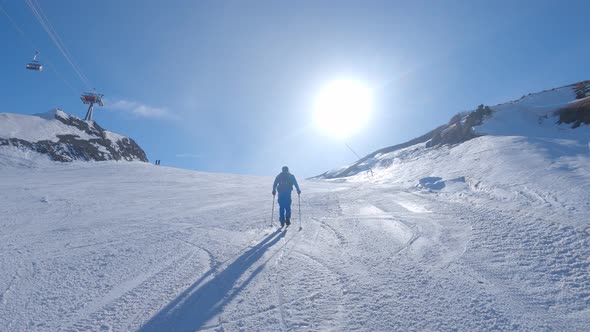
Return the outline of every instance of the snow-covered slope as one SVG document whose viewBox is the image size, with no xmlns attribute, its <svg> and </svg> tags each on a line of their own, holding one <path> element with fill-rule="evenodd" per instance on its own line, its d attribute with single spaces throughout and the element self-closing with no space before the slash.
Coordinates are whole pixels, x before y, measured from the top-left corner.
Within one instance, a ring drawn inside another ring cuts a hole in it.
<svg viewBox="0 0 590 332">
<path fill-rule="evenodd" d="M 0 113 L 0 154 L 13 156 L 11 163 L 15 162 L 14 158 L 21 159 L 40 158 L 35 154 L 40 154 L 52 160 L 65 162 L 77 160 L 90 161 L 120 160 L 135 161 L 148 161 L 144 152 L 132 139 L 105 130 L 93 121 L 87 122 L 57 109 L 49 112 L 32 116 L 19 114 L 5 113 Z M 4 163 L 8 162 L 4 157 Z"/>
<path fill-rule="evenodd" d="M 422 136 L 407 142 L 375 151 L 350 166 L 326 172 L 317 177 L 327 179 L 351 176 L 364 172 L 369 172 L 369 169 L 387 167 L 394 160 L 383 155 L 396 156 L 393 152 L 410 147 L 419 149 L 423 147 L 436 149 L 445 145 L 456 145 L 484 135 L 501 136 L 518 136 L 536 138 L 568 139 L 580 143 L 588 143 L 590 139 L 590 97 L 586 97 L 590 90 L 590 81 L 583 81 L 574 84 L 524 96 L 518 100 L 490 107 L 480 105 L 477 110 L 470 112 L 457 114 L 448 123 L 433 130 Z"/>
<path fill-rule="evenodd" d="M 474 128 L 477 133 L 498 136 L 515 136 L 538 137 L 566 139 L 585 139 L 587 142 L 590 138 L 588 126 L 584 126 L 581 130 L 575 130 L 570 123 L 560 123 L 560 111 L 580 102 L 576 97 L 575 89 L 576 84 L 525 96 L 518 100 L 492 107 L 493 112 L 491 116 L 483 121 L 483 124 Z"/>
<path fill-rule="evenodd" d="M 201 173 L 154 166 L 146 163 L 37 163 L 36 169 L 5 165 L 0 174 L 0 331 L 303 331 L 590 331 L 590 162 L 586 147 L 564 140 L 493 136 L 482 136 L 455 147 L 433 149 L 411 147 L 397 151 L 390 167 L 376 170 L 372 178 L 365 173 L 345 179 L 302 181 L 301 216 L 295 204 L 293 227 L 283 234 L 271 229 L 271 178 Z"/>
</svg>

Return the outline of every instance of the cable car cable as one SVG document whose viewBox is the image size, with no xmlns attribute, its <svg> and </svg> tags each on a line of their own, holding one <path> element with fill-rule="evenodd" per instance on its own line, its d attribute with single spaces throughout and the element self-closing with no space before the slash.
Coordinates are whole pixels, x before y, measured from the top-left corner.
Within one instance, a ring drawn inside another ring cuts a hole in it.
<svg viewBox="0 0 590 332">
<path fill-rule="evenodd" d="M 10 15 L 3 6 L 0 6 L 0 10 L 8 20 L 12 26 L 18 33 L 18 34 L 27 45 L 31 49 L 37 50 L 39 49 L 33 42 L 30 37 L 26 34 L 24 30 L 20 28 L 14 19 Z M 43 60 L 45 67 L 50 68 L 57 78 L 61 80 L 70 90 L 76 94 L 78 94 L 79 89 L 74 88 L 73 86 L 57 68 L 50 59 L 50 58 L 44 55 Z"/>
<path fill-rule="evenodd" d="M 71 54 L 67 48 L 66 47 L 60 35 L 50 22 L 45 13 L 40 5 L 37 1 L 38 0 L 29 0 L 31 1 L 35 4 L 44 19 L 44 20 L 53 32 L 60 44 L 61 44 L 68 55 L 70 59 L 73 58 Z M 83 80 L 87 86 L 88 89 L 91 85 L 91 82 L 83 72 L 79 66 L 73 61 L 71 61 L 71 64 L 77 68 L 77 72 L 81 75 Z"/>
<path fill-rule="evenodd" d="M 89 81 L 72 59 L 71 52 L 70 54 L 65 45 L 51 24 L 42 10 L 39 4 L 34 0 L 25 0 L 39 24 L 41 25 L 55 45 L 65 58 L 86 88 L 89 89 L 91 85 Z"/>
</svg>

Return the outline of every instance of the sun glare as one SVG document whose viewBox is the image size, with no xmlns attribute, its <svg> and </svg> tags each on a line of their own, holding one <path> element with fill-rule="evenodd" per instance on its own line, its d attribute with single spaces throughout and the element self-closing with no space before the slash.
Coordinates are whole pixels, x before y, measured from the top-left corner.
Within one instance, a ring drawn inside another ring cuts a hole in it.
<svg viewBox="0 0 590 332">
<path fill-rule="evenodd" d="M 372 92 L 369 87 L 360 82 L 351 80 L 338 80 L 330 83 L 321 90 L 316 99 L 314 109 L 314 121 L 317 127 L 323 132 L 336 138 L 345 138 L 357 132 L 365 126 L 368 121 L 372 107 Z"/>
</svg>

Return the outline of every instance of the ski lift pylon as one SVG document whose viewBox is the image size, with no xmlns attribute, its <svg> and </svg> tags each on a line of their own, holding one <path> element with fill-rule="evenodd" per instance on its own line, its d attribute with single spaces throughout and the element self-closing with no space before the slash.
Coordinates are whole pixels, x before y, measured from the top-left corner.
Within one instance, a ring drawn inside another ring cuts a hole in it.
<svg viewBox="0 0 590 332">
<path fill-rule="evenodd" d="M 89 107 L 87 113 L 85 117 L 85 121 L 92 121 L 93 109 L 94 104 L 98 104 L 100 106 L 104 106 L 104 101 L 103 103 L 102 97 L 105 95 L 101 94 L 86 92 L 82 93 L 82 94 L 80 98 L 84 104 L 89 104 Z"/>
<path fill-rule="evenodd" d="M 97 104 L 100 106 L 104 106 L 103 99 L 102 101 L 103 94 L 92 93 L 88 92 L 83 92 L 80 98 L 84 104 Z"/>
<path fill-rule="evenodd" d="M 26 68 L 30 70 L 39 71 L 39 72 L 43 70 L 43 66 L 37 59 L 40 53 L 36 49 L 35 53 L 34 58 L 33 56 L 32 62 L 26 64 Z"/>
</svg>

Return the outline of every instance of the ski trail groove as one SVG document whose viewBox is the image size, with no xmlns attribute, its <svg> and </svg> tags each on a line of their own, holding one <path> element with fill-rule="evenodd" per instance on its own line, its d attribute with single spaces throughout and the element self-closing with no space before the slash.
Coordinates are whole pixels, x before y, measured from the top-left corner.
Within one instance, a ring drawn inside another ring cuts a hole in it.
<svg viewBox="0 0 590 332">
<path fill-rule="evenodd" d="M 347 244 L 347 242 L 344 236 L 337 231 L 334 227 L 323 221 L 325 221 L 329 219 L 324 219 L 320 220 L 319 218 L 314 217 L 310 218 L 320 225 L 321 228 L 333 233 L 337 240 L 339 246 L 343 246 L 343 245 Z"/>
<path fill-rule="evenodd" d="M 278 305 L 280 317 L 281 329 L 283 331 L 287 331 L 287 326 L 285 318 L 284 308 L 282 307 L 286 304 L 285 303 L 283 295 L 282 283 L 281 282 L 277 282 Z"/>
<path fill-rule="evenodd" d="M 337 305 L 330 305 L 330 307 L 337 307 L 337 312 L 333 315 L 338 317 L 336 322 L 339 322 L 338 330 L 344 328 L 342 325 L 345 317 L 345 288 L 346 282 L 345 282 L 348 278 L 344 276 L 344 273 L 338 271 L 321 260 L 299 250 L 293 249 L 293 253 L 305 259 L 313 262 L 321 267 L 331 275 L 338 284 L 339 294 L 336 295 Z M 333 291 L 334 289 L 333 284 L 329 291 Z M 326 279 L 326 277 L 322 276 L 322 279 Z"/>
<path fill-rule="evenodd" d="M 288 330 L 285 318 L 284 305 L 285 303 L 283 295 L 282 280 L 283 279 L 280 275 L 281 270 L 280 265 L 284 256 L 286 248 L 285 248 L 288 243 L 295 235 L 291 236 L 287 242 L 286 238 L 287 234 L 289 234 L 287 230 L 286 230 L 281 233 L 283 245 L 276 251 L 280 252 L 279 256 L 275 262 L 275 277 L 272 282 L 274 287 L 277 294 L 278 307 L 279 315 L 280 319 L 281 331 L 286 331 Z"/>
<path fill-rule="evenodd" d="M 216 275 L 218 268 L 220 264 L 215 257 L 211 251 L 199 245 L 198 245 L 191 241 L 182 239 L 172 236 L 171 237 L 181 241 L 203 251 L 207 254 L 209 263 L 208 271 L 212 271 L 212 275 Z M 149 306 L 149 302 L 142 306 L 140 311 L 134 317 L 130 324 L 126 325 L 124 329 L 128 329 L 129 325 L 137 325 L 142 315 L 147 311 Z"/>
</svg>

